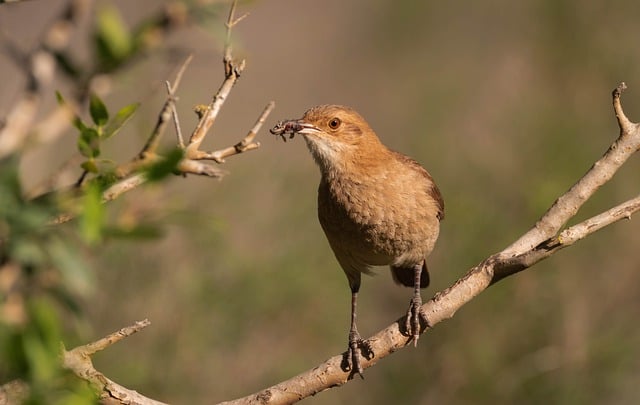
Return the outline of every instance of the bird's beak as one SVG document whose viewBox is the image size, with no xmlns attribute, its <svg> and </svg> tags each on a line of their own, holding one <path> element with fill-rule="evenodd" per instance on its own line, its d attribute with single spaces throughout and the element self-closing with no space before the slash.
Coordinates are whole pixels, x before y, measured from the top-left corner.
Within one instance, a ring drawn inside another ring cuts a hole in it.
<svg viewBox="0 0 640 405">
<path fill-rule="evenodd" d="M 294 137 L 294 135 L 299 133 L 304 135 L 317 133 L 320 132 L 320 129 L 313 125 L 301 119 L 296 120 L 286 120 L 278 122 L 270 131 L 273 134 L 281 137 L 286 140 L 285 135 L 288 134 L 290 139 Z"/>
<path fill-rule="evenodd" d="M 297 126 L 298 124 L 298 130 L 295 132 L 302 134 L 313 134 L 321 131 L 320 129 L 313 125 L 308 123 L 301 119 L 296 121 Z"/>
</svg>

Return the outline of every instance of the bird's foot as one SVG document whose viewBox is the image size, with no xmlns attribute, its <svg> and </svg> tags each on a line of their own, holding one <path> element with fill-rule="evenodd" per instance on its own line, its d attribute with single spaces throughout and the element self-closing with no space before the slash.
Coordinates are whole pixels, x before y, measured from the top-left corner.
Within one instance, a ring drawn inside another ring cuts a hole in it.
<svg viewBox="0 0 640 405">
<path fill-rule="evenodd" d="M 405 320 L 405 329 L 407 334 L 414 343 L 414 347 L 416 346 L 421 332 L 421 319 L 428 328 L 429 324 L 429 321 L 422 307 L 422 301 L 421 297 L 418 293 L 412 299 L 408 308 Z"/>
<path fill-rule="evenodd" d="M 349 338 L 348 349 L 346 353 L 346 358 L 343 359 L 343 369 L 346 371 L 350 371 L 350 380 L 356 373 L 364 380 L 363 371 L 360 359 L 360 353 L 365 359 L 370 360 L 374 355 L 373 351 L 369 342 L 362 339 L 357 331 L 351 331 L 349 334 Z"/>
</svg>

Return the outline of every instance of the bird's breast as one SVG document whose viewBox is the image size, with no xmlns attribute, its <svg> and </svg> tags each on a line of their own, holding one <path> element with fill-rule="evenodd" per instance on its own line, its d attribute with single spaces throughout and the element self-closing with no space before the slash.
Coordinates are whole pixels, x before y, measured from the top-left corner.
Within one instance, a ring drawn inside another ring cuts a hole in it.
<svg viewBox="0 0 640 405">
<path fill-rule="evenodd" d="M 409 262 L 422 260 L 431 250 L 438 235 L 439 225 L 434 202 L 427 192 L 427 185 L 419 178 L 417 184 L 414 178 L 401 173 L 378 173 L 372 171 L 366 175 L 356 178 L 344 175 L 332 178 L 323 178 L 319 186 L 318 199 L 318 214 L 320 222 L 332 246 L 338 246 L 360 261 L 369 265 L 385 265 L 394 263 L 404 256 Z"/>
</svg>

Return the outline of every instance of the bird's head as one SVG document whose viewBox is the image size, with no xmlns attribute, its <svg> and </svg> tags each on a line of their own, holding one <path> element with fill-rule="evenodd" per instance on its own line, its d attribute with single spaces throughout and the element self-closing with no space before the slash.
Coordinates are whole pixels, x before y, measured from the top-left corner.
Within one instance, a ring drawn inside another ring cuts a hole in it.
<svg viewBox="0 0 640 405">
<path fill-rule="evenodd" d="M 375 133 L 361 115 L 349 107 L 337 105 L 321 105 L 309 109 L 304 113 L 303 117 L 297 120 L 288 120 L 279 122 L 270 132 L 279 135 L 288 133 L 292 136 L 299 133 L 303 135 L 310 151 L 321 169 L 331 169 L 347 163 L 370 155 L 382 146 Z"/>
</svg>

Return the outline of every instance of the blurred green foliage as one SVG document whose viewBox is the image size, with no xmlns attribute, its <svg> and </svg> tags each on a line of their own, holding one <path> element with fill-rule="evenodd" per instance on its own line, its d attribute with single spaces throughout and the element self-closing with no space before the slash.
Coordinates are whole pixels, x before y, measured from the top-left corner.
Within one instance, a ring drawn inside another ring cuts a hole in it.
<svg viewBox="0 0 640 405">
<path fill-rule="evenodd" d="M 23 197 L 17 174 L 17 159 L 13 157 L 1 160 L 0 165 L 0 271 L 2 278 L 0 285 L 0 359 L 0 381 L 6 382 L 16 379 L 22 379 L 30 384 L 30 403 L 65 404 L 75 398 L 74 403 L 88 403 L 94 396 L 85 384 L 67 376 L 60 366 L 59 359 L 61 344 L 65 337 L 62 328 L 64 317 L 76 318 L 80 312 L 78 299 L 86 296 L 93 290 L 93 277 L 79 253 L 73 236 L 49 223 L 57 212 L 55 202 L 41 200 L 36 202 L 27 200 Z"/>
<path fill-rule="evenodd" d="M 0 381 L 22 380 L 29 385 L 29 404 L 81 404 L 97 402 L 97 397 L 87 384 L 61 368 L 60 359 L 63 342 L 78 342 L 77 329 L 84 320 L 84 312 L 80 303 L 95 290 L 94 274 L 84 257 L 83 247 L 94 246 L 103 241 L 105 236 L 156 237 L 160 233 L 148 224 L 138 224 L 124 228 L 107 224 L 105 209 L 103 202 L 103 192 L 117 180 L 112 160 L 100 159 L 102 142 L 119 132 L 136 111 L 138 103 L 123 106 L 112 118 L 104 102 L 96 94 L 90 94 L 88 109 L 93 124 L 85 124 L 78 114 L 73 116 L 72 121 L 76 130 L 78 152 L 86 159 L 80 166 L 84 171 L 80 181 L 71 190 L 57 190 L 34 199 L 24 197 L 18 170 L 19 154 L 0 160 L 0 359 Z M 166 158 L 151 165 L 145 170 L 150 181 L 158 182 L 175 172 L 176 166 L 183 156 L 181 150 L 169 152 Z M 79 216 L 71 227 L 55 223 L 55 217 L 68 211 Z M 60 106 L 68 108 L 60 92 L 55 93 Z"/>
</svg>

